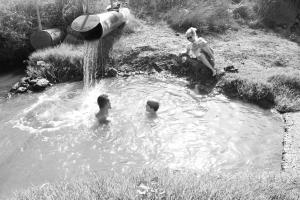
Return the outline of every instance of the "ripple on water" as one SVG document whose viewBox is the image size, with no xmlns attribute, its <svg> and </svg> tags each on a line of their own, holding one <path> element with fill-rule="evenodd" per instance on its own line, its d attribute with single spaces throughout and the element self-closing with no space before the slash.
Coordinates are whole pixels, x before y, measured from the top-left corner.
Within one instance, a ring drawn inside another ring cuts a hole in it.
<svg viewBox="0 0 300 200">
<path fill-rule="evenodd" d="M 227 170 L 231 171 L 252 168 L 279 170 L 280 166 L 281 135 L 281 123 L 279 117 L 267 110 L 262 110 L 255 106 L 235 101 L 231 101 L 221 95 L 200 95 L 185 87 L 187 81 L 170 77 L 146 77 L 140 76 L 123 79 L 104 79 L 87 91 L 82 91 L 82 83 L 63 84 L 57 85 L 40 94 L 20 96 L 7 102 L 0 103 L 1 113 L 0 136 L 6 143 L 0 143 L 0 148 L 12 149 L 0 162 L 0 180 L 8 180 L 0 184 L 0 188 L 15 188 L 30 184 L 38 184 L 44 181 L 56 180 L 60 177 L 69 178 L 76 174 L 80 175 L 96 170 L 101 171 L 137 169 L 145 167 L 155 167 L 186 168 L 198 170 Z M 112 108 L 110 112 L 110 124 L 98 127 L 95 118 L 95 113 L 99 110 L 95 100 L 102 93 L 108 94 L 111 100 Z M 145 112 L 145 102 L 149 99 L 157 99 L 161 106 L 156 117 L 150 117 Z"/>
</svg>

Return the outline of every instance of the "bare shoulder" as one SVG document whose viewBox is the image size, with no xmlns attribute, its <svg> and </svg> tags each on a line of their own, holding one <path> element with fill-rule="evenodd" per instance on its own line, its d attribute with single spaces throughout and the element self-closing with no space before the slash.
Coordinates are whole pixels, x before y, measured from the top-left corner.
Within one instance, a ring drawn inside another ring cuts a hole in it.
<svg viewBox="0 0 300 200">
<path fill-rule="evenodd" d="M 197 39 L 196 43 L 200 45 L 204 45 L 208 43 L 207 42 L 204 38 L 201 37 L 197 38 Z"/>
</svg>

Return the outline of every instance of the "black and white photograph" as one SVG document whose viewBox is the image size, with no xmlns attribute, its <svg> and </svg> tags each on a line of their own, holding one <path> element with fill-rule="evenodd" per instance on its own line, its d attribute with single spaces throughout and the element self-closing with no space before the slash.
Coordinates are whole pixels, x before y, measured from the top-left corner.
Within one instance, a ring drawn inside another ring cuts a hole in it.
<svg viewBox="0 0 300 200">
<path fill-rule="evenodd" d="M 0 200 L 300 200 L 300 0 L 0 0 Z"/>
</svg>

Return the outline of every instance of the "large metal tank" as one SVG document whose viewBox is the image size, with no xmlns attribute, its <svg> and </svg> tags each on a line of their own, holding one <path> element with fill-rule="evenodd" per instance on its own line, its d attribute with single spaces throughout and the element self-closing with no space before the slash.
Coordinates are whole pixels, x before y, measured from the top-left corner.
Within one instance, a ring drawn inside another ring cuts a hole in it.
<svg viewBox="0 0 300 200">
<path fill-rule="evenodd" d="M 31 45 L 36 49 L 41 49 L 52 46 L 56 45 L 62 42 L 64 38 L 64 33 L 60 29 L 54 28 L 53 29 L 39 30 L 31 34 L 30 39 Z"/>
<path fill-rule="evenodd" d="M 89 15 L 84 15 L 80 16 L 73 21 L 71 25 L 71 28 L 76 31 L 81 33 L 83 37 L 87 40 L 98 39 L 103 37 L 120 26 L 126 22 L 126 13 L 129 13 L 129 9 L 125 8 L 123 8 L 119 10 L 119 12 L 115 11 L 111 11 L 99 14 Z"/>
</svg>

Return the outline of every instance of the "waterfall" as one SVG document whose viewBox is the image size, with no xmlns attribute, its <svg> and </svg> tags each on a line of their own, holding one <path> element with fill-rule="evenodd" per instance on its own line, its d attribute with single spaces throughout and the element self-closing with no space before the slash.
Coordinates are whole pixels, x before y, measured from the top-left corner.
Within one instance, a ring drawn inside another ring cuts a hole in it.
<svg viewBox="0 0 300 200">
<path fill-rule="evenodd" d="M 83 77 L 84 89 L 87 89 L 94 85 L 96 81 L 97 73 L 99 73 L 104 76 L 104 65 L 103 54 L 104 56 L 102 49 L 103 48 L 102 39 L 96 39 L 98 40 L 93 40 L 89 41 L 85 40 L 84 43 L 85 50 L 84 50 L 83 71 Z"/>
</svg>

